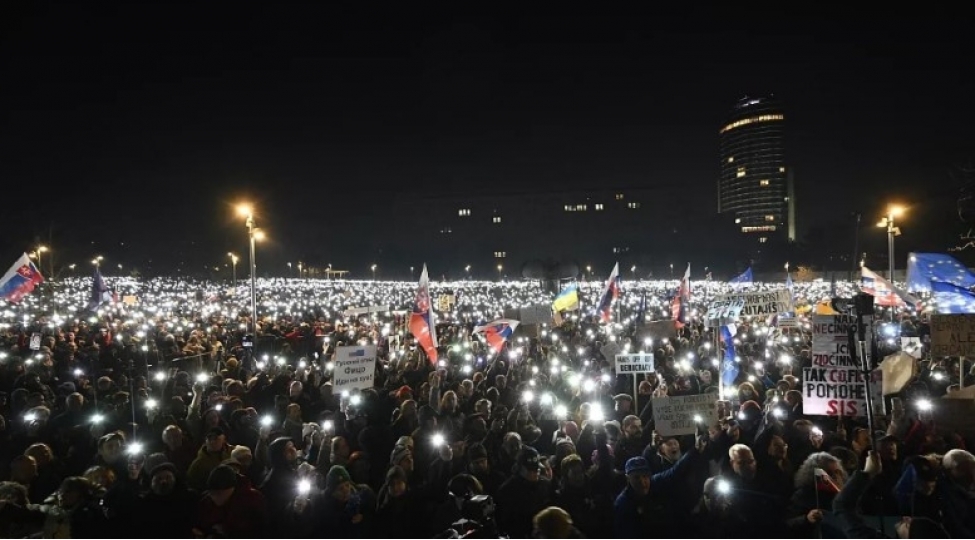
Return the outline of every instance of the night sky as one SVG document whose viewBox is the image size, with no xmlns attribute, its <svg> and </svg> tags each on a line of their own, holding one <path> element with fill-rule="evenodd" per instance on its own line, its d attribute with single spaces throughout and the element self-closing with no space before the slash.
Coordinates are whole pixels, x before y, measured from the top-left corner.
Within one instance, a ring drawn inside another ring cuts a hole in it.
<svg viewBox="0 0 975 540">
<path fill-rule="evenodd" d="M 903 248 L 943 252 L 966 227 L 954 214 L 958 186 L 948 175 L 953 166 L 975 161 L 975 42 L 972 16 L 834 12 L 833 8 L 788 15 L 735 11 L 603 15 L 541 12 L 515 16 L 492 13 L 357 12 L 332 8 L 200 2 L 176 8 L 162 5 L 55 5 L 24 2 L 6 6 L 0 25 L 0 163 L 7 204 L 1 218 L 0 254 L 11 259 L 38 241 L 51 242 L 63 263 L 88 261 L 95 253 L 125 264 L 224 263 L 227 250 L 244 251 L 245 234 L 230 205 L 243 197 L 257 201 L 278 259 L 325 262 L 329 253 L 372 240 L 383 226 L 391 199 L 403 192 L 452 193 L 538 189 L 641 186 L 675 182 L 687 186 L 688 197 L 700 197 L 702 217 L 714 212 L 719 127 L 737 98 L 774 93 L 786 104 L 788 161 L 796 175 L 801 233 L 846 226 L 855 210 L 872 226 L 888 199 L 913 205 L 904 222 Z M 882 233 L 865 229 L 870 242 L 883 242 Z"/>
</svg>

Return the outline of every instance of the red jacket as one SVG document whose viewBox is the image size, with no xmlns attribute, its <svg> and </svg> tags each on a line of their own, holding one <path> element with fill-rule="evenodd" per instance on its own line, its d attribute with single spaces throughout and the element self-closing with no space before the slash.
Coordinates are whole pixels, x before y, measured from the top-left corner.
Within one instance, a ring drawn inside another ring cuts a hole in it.
<svg viewBox="0 0 975 540">
<path fill-rule="evenodd" d="M 239 481 L 237 487 L 227 502 L 222 506 L 217 506 L 209 496 L 204 495 L 198 506 L 198 513 L 195 527 L 208 537 L 218 536 L 228 538 L 265 538 L 266 510 L 265 499 L 261 493 L 254 489 L 245 481 Z"/>
</svg>

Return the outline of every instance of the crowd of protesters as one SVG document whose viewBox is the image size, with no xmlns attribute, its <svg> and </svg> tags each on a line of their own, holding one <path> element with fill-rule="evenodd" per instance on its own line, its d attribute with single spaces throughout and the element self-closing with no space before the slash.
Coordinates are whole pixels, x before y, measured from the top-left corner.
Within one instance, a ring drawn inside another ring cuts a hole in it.
<svg viewBox="0 0 975 540">
<path fill-rule="evenodd" d="M 960 381 L 956 359 L 922 357 L 918 374 L 869 431 L 866 419 L 803 415 L 801 369 L 811 363 L 809 321 L 800 314 L 795 328 L 772 329 L 765 318 L 740 321 L 736 340 L 741 369 L 734 384 L 719 390 L 721 344 L 700 321 L 710 299 L 728 286 L 695 282 L 690 322 L 668 339 L 641 335 L 642 321 L 667 318 L 676 282 L 632 282 L 608 325 L 581 310 L 560 325 L 519 329 L 498 354 L 471 334 L 472 327 L 523 306 L 551 303 L 551 295 L 535 284 L 466 282 L 434 285 L 433 296 L 449 292 L 451 305 L 438 315 L 439 360 L 431 363 L 406 330 L 415 284 L 308 280 L 261 280 L 258 321 L 251 320 L 248 290 L 229 293 L 215 283 L 160 279 L 118 282 L 120 300 L 89 313 L 79 309 L 91 281 L 65 281 L 4 310 L 0 342 L 0 536 L 14 538 L 166 537 L 398 538 L 471 537 L 554 538 L 975 537 L 975 460 L 965 433 L 946 432 L 935 422 L 938 412 L 915 404 L 944 394 Z M 661 437 L 654 427 L 653 397 L 712 394 L 718 420 L 682 437 Z M 374 387 L 333 392 L 334 348 L 358 343 L 378 346 Z M 619 375 L 603 347 L 614 340 L 624 350 L 654 352 L 656 373 Z M 924 314 L 896 313 L 895 335 L 926 338 L 930 331 Z M 829 283 L 795 285 L 800 313 L 831 293 Z M 388 304 L 391 311 L 343 316 L 348 307 Z M 582 287 L 584 299 L 597 294 L 600 283 Z"/>
</svg>

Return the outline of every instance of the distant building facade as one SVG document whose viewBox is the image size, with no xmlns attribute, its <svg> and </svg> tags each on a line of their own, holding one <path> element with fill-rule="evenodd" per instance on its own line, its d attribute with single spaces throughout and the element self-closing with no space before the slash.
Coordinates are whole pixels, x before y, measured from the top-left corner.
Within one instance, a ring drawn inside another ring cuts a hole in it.
<svg viewBox="0 0 975 540">
<path fill-rule="evenodd" d="M 787 169 L 785 149 L 785 114 L 781 102 L 772 97 L 745 98 L 739 101 L 719 130 L 720 175 L 717 188 L 717 213 L 733 218 L 736 230 L 745 235 L 756 238 L 760 245 L 772 239 L 794 242 L 796 238 L 796 221 L 794 184 L 791 170 Z"/>
</svg>

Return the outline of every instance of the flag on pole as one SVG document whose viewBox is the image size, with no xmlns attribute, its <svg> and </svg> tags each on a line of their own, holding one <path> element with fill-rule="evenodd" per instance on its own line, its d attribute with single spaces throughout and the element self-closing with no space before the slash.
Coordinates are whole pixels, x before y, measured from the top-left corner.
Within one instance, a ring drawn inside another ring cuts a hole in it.
<svg viewBox="0 0 975 540">
<path fill-rule="evenodd" d="M 959 261 L 950 255 L 939 253 L 912 253 L 908 255 L 907 276 L 907 290 L 913 292 L 928 292 L 933 290 L 932 282 L 937 281 L 949 283 L 967 289 L 975 287 L 975 275 Z"/>
<path fill-rule="evenodd" d="M 564 311 L 573 311 L 579 309 L 578 284 L 573 283 L 566 286 L 556 297 L 553 302 L 553 309 L 556 313 Z"/>
<path fill-rule="evenodd" d="M 836 494 L 840 493 L 840 489 L 825 470 L 818 468 L 814 469 L 816 488 L 818 492 L 829 494 Z"/>
<path fill-rule="evenodd" d="M 732 279 L 727 283 L 732 284 L 753 284 L 753 272 L 750 266 L 743 273 Z"/>
<path fill-rule="evenodd" d="M 739 374 L 739 366 L 736 360 L 736 352 L 733 337 L 737 332 L 737 328 L 734 323 L 729 325 L 724 325 L 720 327 L 720 337 L 725 346 L 725 351 L 723 360 L 721 377 L 722 383 L 726 386 L 733 386 Z"/>
<path fill-rule="evenodd" d="M 482 334 L 495 354 L 499 353 L 520 323 L 520 321 L 512 319 L 499 319 L 483 325 L 477 326 L 472 330 L 472 335 Z"/>
<path fill-rule="evenodd" d="M 92 289 L 90 295 L 89 302 L 85 308 L 89 311 L 96 311 L 102 304 L 113 302 L 113 293 L 105 283 L 98 267 L 96 265 L 94 273 Z"/>
<path fill-rule="evenodd" d="M 690 300 L 690 264 L 689 262 L 681 281 L 676 295 L 672 301 L 672 314 L 675 321 L 676 328 L 682 328 L 686 323 L 686 317 L 687 305 Z"/>
<path fill-rule="evenodd" d="M 916 307 L 920 300 L 905 292 L 900 290 L 894 285 L 866 267 L 864 265 L 861 269 L 861 282 L 860 287 L 862 291 L 875 297 L 875 304 L 886 307 L 905 307 L 909 304 Z"/>
<path fill-rule="evenodd" d="M 608 323 L 612 317 L 612 307 L 613 303 L 619 296 L 620 279 L 619 276 L 619 266 L 617 261 L 606 283 L 597 306 L 596 311 L 603 323 Z"/>
<path fill-rule="evenodd" d="M 17 259 L 0 280 L 0 296 L 14 303 L 18 303 L 38 285 L 45 280 L 38 269 L 29 258 L 25 252 L 21 257 Z"/>
<path fill-rule="evenodd" d="M 425 352 L 430 362 L 435 363 L 438 359 L 435 313 L 432 308 L 429 289 L 429 279 L 426 265 L 424 264 L 420 278 L 415 302 L 412 311 L 409 324 L 411 332 L 419 345 Z"/>
</svg>

